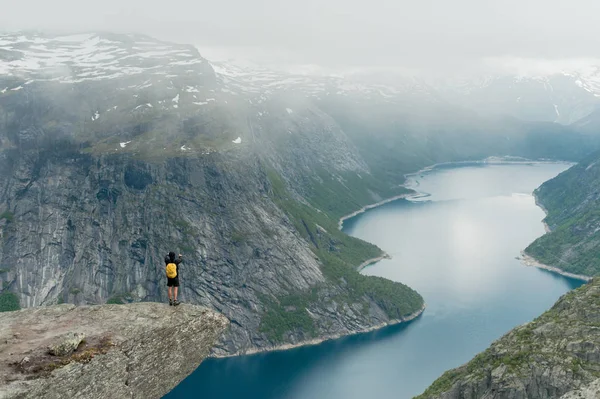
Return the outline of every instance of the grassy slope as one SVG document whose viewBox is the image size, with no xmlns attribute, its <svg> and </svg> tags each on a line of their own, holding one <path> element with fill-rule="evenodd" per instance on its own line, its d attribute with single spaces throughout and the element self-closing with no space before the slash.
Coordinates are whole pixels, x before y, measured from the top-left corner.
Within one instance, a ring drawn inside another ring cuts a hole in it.
<svg viewBox="0 0 600 399">
<path fill-rule="evenodd" d="M 342 204 L 340 208 L 330 209 L 326 214 L 293 199 L 281 177 L 274 170 L 268 170 L 268 176 L 272 186 L 272 197 L 279 207 L 287 214 L 299 233 L 311 244 L 311 248 L 324 265 L 322 270 L 328 281 L 324 286 L 315 288 L 308 292 L 300 292 L 274 300 L 265 298 L 270 308 L 261 320 L 261 330 L 277 341 L 282 339 L 284 333 L 300 328 L 310 337 L 315 335 L 316 331 L 312 321 L 305 309 L 323 299 L 321 294 L 328 289 L 327 283 L 340 287 L 345 287 L 343 291 L 335 300 L 342 303 L 362 303 L 364 311 L 369 310 L 364 301 L 368 298 L 379 305 L 392 320 L 407 316 L 421 308 L 424 300 L 418 293 L 403 284 L 377 277 L 364 276 L 355 270 L 359 264 L 365 261 L 382 255 L 382 251 L 376 246 L 349 236 L 338 230 L 337 217 L 345 212 L 348 205 Z M 336 186 L 330 186 L 328 192 L 333 195 Z"/>
<path fill-rule="evenodd" d="M 555 178 L 543 184 L 536 192 L 537 199 L 547 210 L 548 214 L 545 220 L 553 231 L 539 238 L 526 249 L 527 253 L 543 263 L 558 267 L 568 272 L 592 276 L 600 274 L 600 214 L 600 165 L 595 164 L 600 158 L 600 154 L 596 153 Z"/>
<path fill-rule="evenodd" d="M 17 295 L 13 293 L 7 292 L 3 292 L 5 293 L 0 294 L 0 312 L 13 311 L 20 309 L 19 299 Z"/>
</svg>

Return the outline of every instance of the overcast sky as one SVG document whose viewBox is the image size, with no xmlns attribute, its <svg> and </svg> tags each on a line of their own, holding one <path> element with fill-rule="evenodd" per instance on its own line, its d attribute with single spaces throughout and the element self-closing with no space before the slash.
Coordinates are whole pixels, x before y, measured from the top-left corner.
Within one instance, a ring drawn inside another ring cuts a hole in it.
<svg viewBox="0 0 600 399">
<path fill-rule="evenodd" d="M 284 0 L 101 0 L 0 0 L 0 30 L 32 29 L 73 31 L 90 30 L 130 31 L 144 33 L 166 40 L 194 44 L 201 48 L 231 52 L 232 57 L 252 57 L 261 60 L 294 64 L 314 64 L 332 67 L 384 66 L 423 69 L 464 68 L 485 58 L 528 58 L 549 59 L 600 58 L 600 0 L 413 0 L 299 0 L 292 2 Z"/>
</svg>

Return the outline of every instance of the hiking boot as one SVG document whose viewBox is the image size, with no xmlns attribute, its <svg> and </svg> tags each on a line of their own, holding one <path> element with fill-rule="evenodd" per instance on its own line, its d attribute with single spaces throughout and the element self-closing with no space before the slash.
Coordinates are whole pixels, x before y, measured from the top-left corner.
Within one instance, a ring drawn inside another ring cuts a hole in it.
<svg viewBox="0 0 600 399">
<path fill-rule="evenodd" d="M 172 306 L 173 306 L 173 300 L 171 299 L 169 299 L 169 305 Z"/>
<path fill-rule="evenodd" d="M 173 302 L 173 306 L 177 306 L 181 303 L 180 302 L 176 300 Z"/>
</svg>

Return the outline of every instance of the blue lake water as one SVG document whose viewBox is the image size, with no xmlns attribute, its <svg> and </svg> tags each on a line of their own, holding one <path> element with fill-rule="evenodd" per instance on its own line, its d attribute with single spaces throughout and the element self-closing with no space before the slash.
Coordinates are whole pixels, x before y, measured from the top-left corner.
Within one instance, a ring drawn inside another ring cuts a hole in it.
<svg viewBox="0 0 600 399">
<path fill-rule="evenodd" d="M 463 364 L 513 327 L 528 322 L 548 309 L 563 294 L 583 283 L 524 265 L 516 257 L 534 239 L 544 234 L 543 211 L 537 207 L 531 194 L 536 187 L 569 167 L 565 164 L 477 165 L 441 168 L 409 178 L 409 185 L 427 195 L 413 200 L 399 200 L 369 211 L 345 222 L 344 232 L 374 243 L 393 257 L 367 268 L 362 272 L 403 282 L 415 289 L 425 298 L 427 308 L 423 315 L 410 323 L 294 350 L 224 359 L 209 359 L 168 395 L 166 399 L 189 398 L 313 399 L 318 398 L 411 398 L 424 390 L 446 370 Z"/>
</svg>

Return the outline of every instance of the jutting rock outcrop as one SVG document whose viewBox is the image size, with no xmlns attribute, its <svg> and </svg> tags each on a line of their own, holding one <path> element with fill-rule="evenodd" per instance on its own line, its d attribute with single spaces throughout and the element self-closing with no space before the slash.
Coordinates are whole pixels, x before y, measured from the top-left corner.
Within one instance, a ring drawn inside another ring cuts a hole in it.
<svg viewBox="0 0 600 399">
<path fill-rule="evenodd" d="M 77 306 L 67 304 L 29 309 L 0 314 L 0 399 L 25 398 L 161 398 L 196 369 L 229 325 L 227 318 L 215 312 L 200 306 L 184 304 L 174 308 L 163 304 L 146 302 L 123 305 Z M 76 338 L 81 341 L 75 350 L 61 352 L 62 356 L 51 355 L 55 348 L 68 346 Z"/>
</svg>

